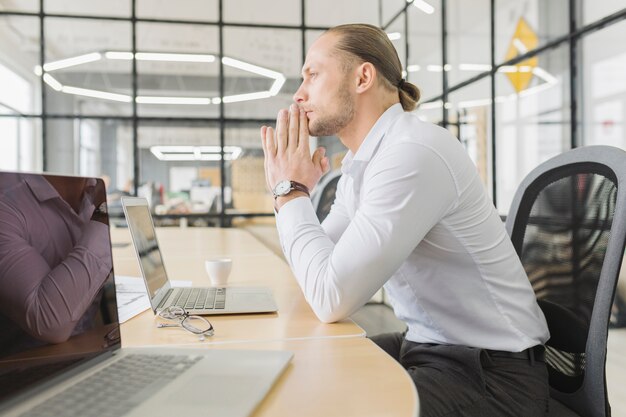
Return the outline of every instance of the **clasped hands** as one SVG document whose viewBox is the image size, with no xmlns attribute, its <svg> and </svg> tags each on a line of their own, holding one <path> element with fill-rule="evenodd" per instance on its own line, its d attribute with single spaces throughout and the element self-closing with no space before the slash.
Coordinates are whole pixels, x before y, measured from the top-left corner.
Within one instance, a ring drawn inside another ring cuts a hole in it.
<svg viewBox="0 0 626 417">
<path fill-rule="evenodd" d="M 324 173 L 328 171 L 329 161 L 325 154 L 325 149 L 319 146 L 311 156 L 309 141 L 308 119 L 305 112 L 299 108 L 296 104 L 292 104 L 289 109 L 280 109 L 277 118 L 276 129 L 266 126 L 261 127 L 262 145 L 265 157 L 264 163 L 267 187 L 271 192 L 279 181 L 286 180 L 296 181 L 303 184 L 311 191 Z M 276 202 L 278 208 L 291 199 L 304 194 L 299 192 L 294 192 L 286 196 L 278 198 Z"/>
</svg>

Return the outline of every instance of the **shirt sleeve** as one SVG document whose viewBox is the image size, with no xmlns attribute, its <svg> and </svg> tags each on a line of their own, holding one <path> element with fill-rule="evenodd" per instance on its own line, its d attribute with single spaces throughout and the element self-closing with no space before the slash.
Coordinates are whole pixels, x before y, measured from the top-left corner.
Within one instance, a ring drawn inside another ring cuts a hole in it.
<svg viewBox="0 0 626 417">
<path fill-rule="evenodd" d="M 344 194 L 344 185 L 345 177 L 341 177 L 337 185 L 335 199 L 332 205 L 329 213 L 322 223 L 322 227 L 327 235 L 331 240 L 332 242 L 336 243 L 342 235 L 350 223 L 350 219 L 345 205 Z"/>
<path fill-rule="evenodd" d="M 414 143 L 402 142 L 382 151 L 370 163 L 364 174 L 360 206 L 336 243 L 318 221 L 310 201 L 305 198 L 297 198 L 283 205 L 277 217 L 277 224 L 286 257 L 303 292 L 306 299 L 319 319 L 324 322 L 333 322 L 348 317 L 369 300 L 398 269 L 428 232 L 458 202 L 456 185 L 446 164 L 441 157 L 429 148 Z"/>
<path fill-rule="evenodd" d="M 81 237 L 71 251 L 58 265 L 49 266 L 46 261 L 29 242 L 29 238 L 22 235 L 24 228 L 20 226 L 20 221 L 11 221 L 3 211 L 0 215 L 0 311 L 32 336 L 40 340 L 53 343 L 63 342 L 69 338 L 73 329 L 91 303 L 112 269 L 107 225 L 94 221 L 87 222 Z"/>
</svg>

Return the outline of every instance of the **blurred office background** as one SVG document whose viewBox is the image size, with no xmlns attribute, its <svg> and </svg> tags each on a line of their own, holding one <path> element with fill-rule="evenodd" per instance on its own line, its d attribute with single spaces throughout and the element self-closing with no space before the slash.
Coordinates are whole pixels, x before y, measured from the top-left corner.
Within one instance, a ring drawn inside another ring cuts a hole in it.
<svg viewBox="0 0 626 417">
<path fill-rule="evenodd" d="M 467 148 L 500 212 L 505 215 L 516 187 L 527 172 L 546 159 L 569 148 L 592 144 L 608 144 L 626 148 L 626 0 L 412 0 L 183 0 L 175 2 L 163 0 L 0 0 L 0 169 L 102 176 L 107 178 L 115 212 L 115 196 L 135 193 L 149 198 L 163 225 L 187 216 L 190 224 L 230 225 L 238 219 L 271 223 L 272 203 L 265 187 L 258 127 L 273 123 L 278 110 L 288 105 L 300 81 L 300 69 L 308 46 L 328 27 L 347 22 L 366 22 L 383 27 L 396 46 L 409 80 L 422 88 L 422 104 L 416 111 L 419 117 L 451 129 Z M 312 141 L 328 148 L 333 168 L 338 168 L 345 150 L 336 138 L 326 137 Z"/>
</svg>

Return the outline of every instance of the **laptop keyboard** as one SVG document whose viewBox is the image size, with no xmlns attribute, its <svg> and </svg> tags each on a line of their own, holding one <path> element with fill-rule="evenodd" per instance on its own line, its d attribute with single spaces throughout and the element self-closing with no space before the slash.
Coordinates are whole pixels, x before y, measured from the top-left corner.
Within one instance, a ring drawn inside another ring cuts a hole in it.
<svg viewBox="0 0 626 417">
<path fill-rule="evenodd" d="M 40 404 L 34 408 L 20 415 L 24 417 L 117 417 L 122 416 L 151 396 L 158 390 L 188 369 L 202 358 L 201 356 L 173 355 L 153 355 L 131 354 L 115 362 L 76 384 L 60 394 Z"/>
<path fill-rule="evenodd" d="M 181 307 L 187 310 L 202 309 L 225 309 L 226 288 L 184 288 L 178 289 L 178 293 L 171 305 Z"/>
</svg>

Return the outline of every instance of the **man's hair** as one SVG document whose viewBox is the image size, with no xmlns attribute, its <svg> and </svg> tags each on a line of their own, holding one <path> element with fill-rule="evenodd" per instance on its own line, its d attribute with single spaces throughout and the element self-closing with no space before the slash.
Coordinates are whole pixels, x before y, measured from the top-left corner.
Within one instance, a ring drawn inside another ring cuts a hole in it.
<svg viewBox="0 0 626 417">
<path fill-rule="evenodd" d="M 414 110 L 420 97 L 420 92 L 417 86 L 404 80 L 402 73 L 402 66 L 396 50 L 385 32 L 381 29 L 375 26 L 367 24 L 345 24 L 331 28 L 326 32 L 338 35 L 336 46 L 337 51 L 342 55 L 344 66 L 350 70 L 355 62 L 370 62 L 377 70 L 381 84 L 389 91 L 398 91 L 400 103 L 405 111 L 410 111 Z"/>
</svg>

